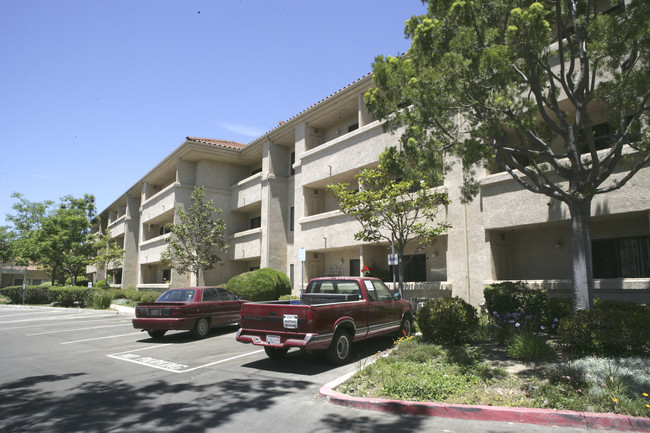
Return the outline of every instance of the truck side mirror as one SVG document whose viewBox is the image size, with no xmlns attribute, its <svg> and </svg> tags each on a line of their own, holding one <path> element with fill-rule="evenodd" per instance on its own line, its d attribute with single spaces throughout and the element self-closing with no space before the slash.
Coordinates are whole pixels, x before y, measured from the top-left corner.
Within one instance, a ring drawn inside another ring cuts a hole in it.
<svg viewBox="0 0 650 433">
<path fill-rule="evenodd" d="M 393 296 L 394 300 L 400 300 L 401 298 L 401 296 L 399 292 L 396 293 L 395 292 Z"/>
</svg>

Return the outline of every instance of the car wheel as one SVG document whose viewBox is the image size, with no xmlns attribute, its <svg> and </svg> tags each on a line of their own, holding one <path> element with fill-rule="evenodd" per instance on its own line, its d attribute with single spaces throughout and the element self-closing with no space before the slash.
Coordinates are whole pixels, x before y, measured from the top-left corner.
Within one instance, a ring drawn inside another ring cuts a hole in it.
<svg viewBox="0 0 650 433">
<path fill-rule="evenodd" d="M 349 333 L 344 330 L 338 330 L 335 334 L 330 346 L 327 350 L 327 357 L 328 361 L 336 365 L 342 365 L 347 361 L 351 353 L 351 338 Z"/>
<path fill-rule="evenodd" d="M 404 318 L 401 323 L 401 325 L 399 331 L 399 337 L 407 337 L 411 335 L 412 331 L 412 326 L 413 324 L 411 319 L 409 318 Z"/>
<path fill-rule="evenodd" d="M 265 346 L 264 349 L 268 357 L 275 360 L 283 359 L 286 355 L 289 349 L 287 348 L 282 348 Z"/>
<path fill-rule="evenodd" d="M 151 338 L 155 339 L 159 339 L 163 338 L 166 333 L 166 330 L 152 330 L 147 332 L 149 334 Z"/>
<path fill-rule="evenodd" d="M 196 322 L 191 332 L 192 336 L 196 338 L 204 338 L 208 333 L 210 328 L 208 318 L 199 318 Z"/>
</svg>

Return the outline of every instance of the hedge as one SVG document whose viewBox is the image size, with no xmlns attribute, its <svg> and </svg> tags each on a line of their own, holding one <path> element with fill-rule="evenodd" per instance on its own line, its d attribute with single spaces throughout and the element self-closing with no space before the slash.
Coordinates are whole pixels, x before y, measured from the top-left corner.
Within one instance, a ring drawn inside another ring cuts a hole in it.
<svg viewBox="0 0 650 433">
<path fill-rule="evenodd" d="M 234 294 L 250 301 L 261 301 L 278 300 L 282 295 L 291 295 L 291 283 L 287 276 L 283 273 L 270 268 L 262 268 L 257 270 L 243 273 L 232 278 L 226 283 L 225 288 Z"/>
</svg>

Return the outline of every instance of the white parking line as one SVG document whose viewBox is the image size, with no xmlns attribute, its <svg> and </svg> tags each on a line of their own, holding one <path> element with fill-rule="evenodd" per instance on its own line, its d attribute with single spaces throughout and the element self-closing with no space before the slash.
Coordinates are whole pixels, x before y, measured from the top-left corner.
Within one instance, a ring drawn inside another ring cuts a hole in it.
<svg viewBox="0 0 650 433">
<path fill-rule="evenodd" d="M 4 321 L 0 321 L 0 325 L 4 324 L 8 324 L 29 322 L 33 322 L 37 321 L 40 322 L 55 321 L 70 320 L 87 319 L 91 317 L 101 318 L 110 317 L 114 317 L 114 315 L 101 315 L 85 314 L 81 314 L 77 316 L 69 316 L 69 315 L 54 317 L 38 317 L 27 319 L 10 320 Z"/>
<path fill-rule="evenodd" d="M 191 368 L 187 368 L 187 365 L 152 357 L 142 356 L 132 353 L 137 350 L 132 350 L 134 351 L 122 352 L 117 354 L 107 355 L 108 357 L 158 369 L 174 373 L 185 373 L 234 360 L 240 358 L 263 352 L 263 350 L 259 350 L 238 355 L 225 359 L 202 365 Z M 149 348 L 160 347 L 161 346 L 154 346 Z"/>
<path fill-rule="evenodd" d="M 35 336 L 49 334 L 80 331 L 106 328 L 122 326 L 122 327 L 127 326 L 131 326 L 131 323 L 125 323 L 121 324 L 107 325 L 93 327 L 77 328 L 66 329 L 62 330 L 50 331 L 36 333 L 30 334 L 26 334 L 26 336 Z"/>
<path fill-rule="evenodd" d="M 109 336 L 93 338 L 78 340 L 65 342 L 61 343 L 63 345 L 72 344 L 90 341 L 100 340 L 104 339 L 117 338 L 126 336 L 137 335 L 141 335 L 141 331 L 136 333 L 123 334 L 117 335 Z"/>
<path fill-rule="evenodd" d="M 54 326 L 54 324 L 50 324 L 40 323 L 42 324 L 30 325 L 21 326 L 5 327 L 0 327 L 0 331 L 10 330 L 25 329 L 31 328 L 48 327 Z M 87 320 L 75 321 L 75 324 L 86 323 L 98 323 L 110 321 L 114 321 L 114 318 L 108 318 L 104 319 L 97 319 Z M 126 323 L 131 324 L 131 319 L 129 319 L 128 322 L 123 322 Z M 101 316 L 104 317 L 106 316 Z"/>
</svg>

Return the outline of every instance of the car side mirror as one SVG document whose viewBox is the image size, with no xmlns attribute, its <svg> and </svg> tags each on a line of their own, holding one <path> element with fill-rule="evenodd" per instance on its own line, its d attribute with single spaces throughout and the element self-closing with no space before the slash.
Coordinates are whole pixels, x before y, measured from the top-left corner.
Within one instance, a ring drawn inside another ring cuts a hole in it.
<svg viewBox="0 0 650 433">
<path fill-rule="evenodd" d="M 395 293 L 394 294 L 393 296 L 394 300 L 400 300 L 402 298 L 399 292 Z"/>
</svg>

